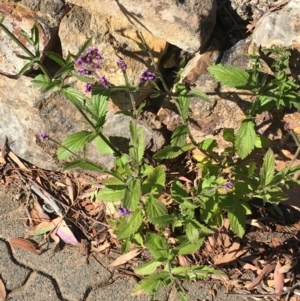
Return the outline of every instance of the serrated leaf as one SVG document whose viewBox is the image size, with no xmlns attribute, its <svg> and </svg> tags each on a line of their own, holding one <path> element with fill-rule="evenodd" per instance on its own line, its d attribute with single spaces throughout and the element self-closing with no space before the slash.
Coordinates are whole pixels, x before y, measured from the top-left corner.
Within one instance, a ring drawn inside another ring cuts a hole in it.
<svg viewBox="0 0 300 301">
<path fill-rule="evenodd" d="M 178 203 L 182 203 L 184 199 L 189 197 L 189 195 L 186 190 L 183 186 L 178 179 L 174 179 L 174 182 L 173 180 L 171 190 L 172 194 L 172 198 L 174 198 Z"/>
<path fill-rule="evenodd" d="M 134 272 L 139 275 L 147 275 L 152 274 L 156 271 L 157 267 L 161 265 L 162 264 L 161 262 L 154 259 L 152 260 L 147 262 L 138 266 L 138 267 L 134 269 Z"/>
<path fill-rule="evenodd" d="M 234 129 L 232 128 L 224 128 L 223 131 L 223 136 L 224 140 L 230 142 L 234 143 L 235 142 L 235 138 Z"/>
<path fill-rule="evenodd" d="M 245 119 L 243 122 L 236 135 L 235 144 L 236 151 L 240 158 L 243 159 L 249 155 L 255 147 L 256 139 L 257 136 L 255 130 L 255 125 L 253 121 L 249 119 Z"/>
<path fill-rule="evenodd" d="M 97 95 L 92 95 L 92 97 L 90 101 L 86 103 L 92 113 L 94 120 L 96 120 L 98 128 L 99 127 L 100 127 L 104 124 L 105 120 L 105 117 L 107 113 L 108 103 L 108 97 L 109 96 L 105 95 L 95 94 Z"/>
<path fill-rule="evenodd" d="M 204 151 L 209 152 L 209 153 L 213 151 L 214 148 L 218 147 L 218 145 L 215 139 L 211 138 L 208 138 L 199 143 L 199 148 Z"/>
<path fill-rule="evenodd" d="M 143 220 L 142 213 L 140 209 L 136 209 L 128 218 L 122 220 L 115 232 L 116 236 L 117 234 L 118 239 L 124 239 L 128 238 L 138 230 L 141 225 Z"/>
<path fill-rule="evenodd" d="M 209 73 L 218 81 L 227 86 L 236 88 L 245 89 L 251 89 L 252 87 L 251 78 L 249 74 L 245 71 L 239 68 L 232 66 L 227 66 L 219 64 L 218 65 L 210 66 L 208 68 Z"/>
<path fill-rule="evenodd" d="M 145 148 L 145 136 L 143 128 L 140 127 L 136 128 L 134 121 L 130 121 L 130 133 L 131 137 L 130 142 L 130 148 L 129 153 L 130 151 L 130 156 L 134 162 L 138 164 L 142 162 L 143 157 Z"/>
<path fill-rule="evenodd" d="M 160 260 L 160 261 L 164 259 L 167 260 L 169 255 L 169 247 L 165 239 L 161 236 L 157 234 L 149 233 L 147 233 L 146 236 L 146 242 L 145 244 L 149 251 L 153 256 L 156 260 Z"/>
<path fill-rule="evenodd" d="M 74 105 L 82 110 L 85 110 L 85 108 L 83 105 L 83 104 L 86 99 L 85 95 L 84 95 L 78 91 L 78 90 L 71 87 L 66 87 L 60 90 L 60 94 L 61 94 L 68 98 Z"/>
<path fill-rule="evenodd" d="M 146 212 L 151 222 L 153 218 L 154 218 L 166 215 L 167 213 L 167 209 L 164 204 L 156 199 L 152 196 L 149 196 L 146 201 Z"/>
<path fill-rule="evenodd" d="M 244 208 L 241 206 L 235 206 L 237 207 L 232 210 L 228 211 L 228 216 L 230 223 L 230 225 L 233 231 L 238 237 L 242 238 L 245 232 L 246 218 L 246 216 Z"/>
<path fill-rule="evenodd" d="M 200 91 L 196 90 L 192 90 L 188 92 L 188 95 L 191 96 L 195 96 L 200 98 L 205 101 L 209 101 L 209 100 L 208 96 L 204 93 Z"/>
<path fill-rule="evenodd" d="M 272 180 L 274 175 L 275 169 L 275 160 L 273 151 L 270 149 L 269 149 L 264 157 L 263 164 L 260 171 L 260 185 L 263 187 L 269 184 Z"/>
<path fill-rule="evenodd" d="M 153 195 L 157 195 L 161 193 L 161 192 L 165 186 L 166 176 L 164 168 L 160 165 L 154 169 L 144 182 L 142 186 L 142 190 L 143 194 L 146 194 L 151 192 Z"/>
<path fill-rule="evenodd" d="M 157 226 L 160 227 L 164 227 L 169 223 L 173 223 L 175 219 L 176 221 L 176 216 L 173 214 L 169 214 L 171 215 L 167 215 L 156 217 L 157 218 L 152 218 L 152 223 Z"/>
<path fill-rule="evenodd" d="M 125 187 L 124 185 L 124 189 L 113 189 L 105 187 L 100 190 L 97 194 L 97 200 L 108 202 L 120 201 L 122 199 L 124 192 Z M 116 186 L 119 187 L 121 186 Z"/>
<path fill-rule="evenodd" d="M 72 162 L 68 163 L 65 165 L 63 170 L 66 170 L 74 168 L 80 168 L 92 171 L 101 172 L 99 173 L 105 172 L 105 169 L 97 166 L 96 164 L 87 161 L 81 160 L 75 160 Z"/>
<path fill-rule="evenodd" d="M 74 133 L 64 140 L 58 148 L 57 152 L 57 156 L 59 160 L 63 160 L 67 159 L 75 153 L 82 149 L 84 147 L 96 137 L 96 135 L 94 132 L 86 131 L 82 131 L 80 132 Z"/>
<path fill-rule="evenodd" d="M 119 185 L 124 185 L 125 183 L 118 178 L 112 177 L 113 178 L 109 178 L 105 180 L 103 184 L 107 187 Z"/>
<path fill-rule="evenodd" d="M 65 60 L 62 56 L 57 53 L 50 51 L 48 51 L 44 53 L 49 57 L 49 58 L 57 63 L 61 66 L 64 67 L 66 65 L 66 61 Z"/>
<path fill-rule="evenodd" d="M 179 125 L 174 131 L 171 138 L 171 145 L 174 146 L 181 147 L 185 145 L 186 143 L 188 132 L 188 126 L 186 125 Z"/>
<path fill-rule="evenodd" d="M 200 238 L 202 239 L 195 240 L 193 243 L 188 240 L 183 241 L 181 244 L 174 249 L 175 250 L 177 251 L 179 255 L 183 255 L 192 254 L 196 252 L 196 251 L 200 249 L 201 245 L 203 244 L 204 238 Z"/>
<path fill-rule="evenodd" d="M 199 237 L 199 230 L 190 222 L 186 224 L 185 227 L 187 237 L 190 242 L 195 242 Z"/>
<path fill-rule="evenodd" d="M 114 152 L 100 136 L 97 136 L 94 141 L 96 147 L 100 154 L 114 154 Z M 109 139 L 107 136 L 106 138 L 109 140 Z"/>
<path fill-rule="evenodd" d="M 143 292 L 147 294 L 155 293 L 164 286 L 166 286 L 170 281 L 170 276 L 168 272 L 164 271 L 162 272 L 157 274 L 151 275 L 144 279 L 139 282 L 135 287 L 132 292 L 132 296 L 139 295 Z"/>
<path fill-rule="evenodd" d="M 78 52 L 75 57 L 77 58 L 90 46 L 92 42 L 92 38 L 89 38 L 80 48 Z"/>
<path fill-rule="evenodd" d="M 185 96 L 181 95 L 175 99 L 175 104 L 183 120 L 186 121 L 188 120 L 188 113 L 190 102 L 190 97 Z M 185 90 L 184 91 L 184 95 L 187 92 L 185 86 L 183 86 Z"/>
<path fill-rule="evenodd" d="M 134 210 L 139 206 L 139 203 L 141 195 L 141 180 L 138 178 L 133 178 L 128 181 L 127 180 L 126 187 L 124 192 L 123 201 L 124 207 L 129 209 Z"/>
<path fill-rule="evenodd" d="M 193 149 L 194 149 L 194 145 L 190 143 L 191 144 L 186 144 L 185 146 L 181 147 L 173 146 L 169 145 L 158 151 L 153 157 L 153 158 L 158 159 L 172 159 L 177 157 L 184 153 Z"/>
</svg>

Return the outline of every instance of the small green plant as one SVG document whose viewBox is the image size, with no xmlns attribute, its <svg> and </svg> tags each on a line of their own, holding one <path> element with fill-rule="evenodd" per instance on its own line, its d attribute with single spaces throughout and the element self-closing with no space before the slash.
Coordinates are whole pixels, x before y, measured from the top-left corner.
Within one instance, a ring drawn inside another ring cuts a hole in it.
<svg viewBox="0 0 300 301">
<path fill-rule="evenodd" d="M 261 198 L 265 202 L 276 204 L 286 199 L 281 187 L 297 182 L 293 177 L 300 167 L 293 167 L 293 162 L 300 152 L 300 141 L 293 131 L 290 131 L 298 147 L 293 160 L 284 170 L 276 171 L 274 155 L 270 148 L 266 154 L 261 166 L 253 162 L 244 162 L 248 154 L 264 141 L 255 131 L 254 116 L 269 107 L 288 106 L 297 105 L 295 88 L 299 87 L 285 75 L 284 70 L 287 65 L 287 53 L 282 50 L 270 50 L 277 54 L 280 62 L 274 63 L 275 73 L 272 80 L 260 82 L 257 77 L 260 70 L 258 57 L 253 56 L 254 66 L 250 72 L 231 67 L 219 66 L 210 67 L 210 72 L 221 82 L 231 86 L 250 90 L 257 95 L 247 117 L 243 122 L 241 127 L 235 134 L 233 129 L 223 129 L 223 139 L 231 144 L 220 154 L 216 152 L 217 142 L 210 138 L 198 143 L 193 139 L 188 126 L 190 97 L 197 96 L 204 100 L 208 100 L 206 95 L 198 91 L 189 91 L 180 81 L 180 71 L 184 64 L 183 60 L 176 77 L 174 93 L 169 90 L 142 35 L 140 46 L 141 50 L 147 52 L 153 63 L 153 71 L 145 70 L 141 76 L 141 85 L 133 86 L 128 80 L 125 61 L 121 59 L 118 64 L 123 72 L 126 85 L 122 86 L 114 86 L 104 77 L 99 75 L 103 58 L 96 47 L 91 47 L 88 40 L 76 55 L 68 54 L 65 59 L 57 53 L 47 52 L 47 56 L 61 67 L 53 76 L 49 74 L 41 61 L 38 45 L 38 31 L 35 25 L 30 38 L 26 33 L 20 32 L 36 50 L 34 55 L 14 37 L 3 24 L 3 17 L 0 22 L 0 27 L 29 55 L 23 59 L 29 60 L 20 73 L 24 72 L 36 63 L 43 73 L 34 78 L 32 83 L 43 91 L 53 90 L 63 95 L 74 104 L 90 128 L 70 135 L 62 143 L 58 143 L 57 157 L 61 160 L 73 160 L 66 164 L 65 169 L 77 167 L 111 175 L 104 183 L 104 187 L 97 194 L 98 201 L 115 203 L 118 208 L 120 219 L 106 218 L 108 222 L 121 242 L 121 252 L 128 252 L 132 246 L 145 248 L 150 252 L 152 259 L 136 268 L 134 272 L 145 277 L 132 292 L 138 295 L 141 291 L 152 295 L 152 301 L 161 287 L 174 286 L 181 300 L 187 300 L 187 295 L 179 283 L 183 280 L 201 279 L 219 271 L 207 266 L 199 266 L 177 267 L 176 256 L 196 253 L 200 249 L 206 235 L 214 233 L 214 229 L 222 225 L 224 214 L 228 216 L 232 230 L 239 237 L 244 236 L 246 217 L 251 211 L 248 201 L 256 197 Z M 154 155 L 155 164 L 146 163 L 144 152 L 146 146 L 144 130 L 139 126 L 137 119 L 144 105 L 136 106 L 131 93 L 145 89 L 154 96 L 162 95 L 173 99 L 183 122 L 173 132 L 170 143 Z M 126 91 L 131 98 L 132 110 L 124 113 L 131 116 L 129 150 L 126 154 L 121 152 L 102 131 L 105 120 L 110 94 L 116 91 Z M 196 149 L 200 150 L 205 156 L 195 164 L 195 183 L 188 188 L 180 181 L 180 175 L 167 183 L 168 174 L 159 160 L 173 159 L 187 152 Z M 115 167 L 109 170 L 89 160 L 86 152 L 86 148 L 93 140 L 99 152 L 115 154 Z M 85 94 L 66 83 L 66 78 L 73 76 L 86 83 Z M 163 231 L 167 228 L 172 229 L 172 244 Z M 40 138 L 44 140 L 56 141 L 46 133 L 41 133 Z M 159 199 L 167 195 L 170 202 L 168 206 Z M 155 82 L 158 77 L 165 90 L 161 90 Z M 144 82 L 151 83 L 152 88 L 146 88 Z"/>
<path fill-rule="evenodd" d="M 212 76 L 220 82 L 225 85 L 239 89 L 248 90 L 253 93 L 254 100 L 251 104 L 246 117 L 236 135 L 235 144 L 236 152 L 242 159 L 249 155 L 256 147 L 266 146 L 267 141 L 255 132 L 255 128 L 254 117 L 262 112 L 269 111 L 283 107 L 289 108 L 294 107 L 300 109 L 300 95 L 298 92 L 300 86 L 292 79 L 286 73 L 288 66 L 290 53 L 280 45 L 275 47 L 264 50 L 276 56 L 272 65 L 273 72 L 273 76 L 262 72 L 261 60 L 259 56 L 255 54 L 250 56 L 253 64 L 251 70 L 243 70 L 236 67 L 221 65 L 210 66 L 208 69 Z"/>
</svg>

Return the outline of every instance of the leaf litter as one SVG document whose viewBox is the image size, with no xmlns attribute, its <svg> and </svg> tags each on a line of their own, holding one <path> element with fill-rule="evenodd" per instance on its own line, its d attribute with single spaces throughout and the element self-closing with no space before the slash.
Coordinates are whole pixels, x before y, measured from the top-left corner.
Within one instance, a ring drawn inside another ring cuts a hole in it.
<svg viewBox="0 0 300 301">
<path fill-rule="evenodd" d="M 119 249 L 120 245 L 114 233 L 106 222 L 107 217 L 114 218 L 118 217 L 116 209 L 111 203 L 106 204 L 95 201 L 95 197 L 104 180 L 108 178 L 108 175 L 95 176 L 77 172 L 65 174 L 50 172 L 31 167 L 28 163 L 24 163 L 11 152 L 8 159 L 2 160 L 5 164 L 4 169 L 9 171 L 1 179 L 2 185 L 9 185 L 14 178 L 19 178 L 27 185 L 27 193 L 33 196 L 26 200 L 30 215 L 33 222 L 33 226 L 27 237 L 39 235 L 44 235 L 48 239 L 54 241 L 53 252 L 59 251 L 61 243 L 74 245 L 81 249 L 83 245 L 85 252 L 80 252 L 84 255 L 101 252 L 107 255 Z M 269 293 L 270 288 L 274 292 L 281 292 L 285 286 L 292 286 L 299 276 L 296 272 L 299 244 L 297 237 L 300 226 L 300 221 L 290 226 L 284 226 L 290 233 L 286 234 L 273 216 L 270 223 L 268 208 L 259 208 L 247 221 L 248 231 L 242 240 L 234 238 L 230 229 L 229 220 L 225 218 L 223 227 L 215 230 L 214 234 L 208 236 L 202 248 L 192 256 L 177 256 L 179 266 L 186 266 L 190 264 L 211 264 L 226 271 L 226 275 L 211 275 L 209 279 L 221 281 L 225 286 L 228 292 L 246 289 L 250 292 L 260 291 L 264 284 L 263 293 Z M 24 238 L 13 238 L 9 241 L 12 247 L 20 248 L 38 255 L 42 252 L 38 245 L 31 240 Z M 110 265 L 117 267 L 128 264 L 140 257 L 143 250 L 135 249 L 115 259 Z M 58 216 L 56 210 L 48 212 L 45 206 L 49 200 L 54 201 L 62 215 Z M 185 177 L 181 179 L 186 185 L 190 183 L 189 179 Z M 172 231 L 168 234 L 170 243 L 173 239 Z M 126 273 L 137 276 L 127 268 Z M 290 257 L 289 261 L 284 257 L 287 252 Z M 276 254 L 276 258 L 271 257 Z"/>
</svg>

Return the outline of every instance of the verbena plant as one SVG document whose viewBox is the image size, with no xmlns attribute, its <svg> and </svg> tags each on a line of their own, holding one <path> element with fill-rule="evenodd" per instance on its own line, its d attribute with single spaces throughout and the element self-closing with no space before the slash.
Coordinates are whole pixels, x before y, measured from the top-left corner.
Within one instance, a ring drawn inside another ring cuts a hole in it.
<svg viewBox="0 0 300 301">
<path fill-rule="evenodd" d="M 133 294 L 144 292 L 151 295 L 153 301 L 160 288 L 174 285 L 181 300 L 187 300 L 187 295 L 179 283 L 183 280 L 201 279 L 219 271 L 207 266 L 189 266 L 177 267 L 176 260 L 178 255 L 193 254 L 199 250 L 207 234 L 213 233 L 215 228 L 222 225 L 224 214 L 228 216 L 232 230 L 237 236 L 242 237 L 245 232 L 246 215 L 252 213 L 248 201 L 256 197 L 276 205 L 287 198 L 281 189 L 293 183 L 299 183 L 292 177 L 300 168 L 292 166 L 300 151 L 300 142 L 294 131 L 290 132 L 297 146 L 296 154 L 287 167 L 280 171 L 276 171 L 273 151 L 268 149 L 261 165 L 252 161 L 248 162 L 244 160 L 256 147 L 262 147 L 265 140 L 257 133 L 253 119 L 255 115 L 273 107 L 298 107 L 298 87 L 294 81 L 289 79 L 285 72 L 288 62 L 288 52 L 280 48 L 269 49 L 278 56 L 274 64 L 274 76 L 269 80 L 259 81 L 261 69 L 258 56 L 252 55 L 253 66 L 251 70 L 245 71 L 237 68 L 218 65 L 209 68 L 210 73 L 219 81 L 232 87 L 251 90 L 256 97 L 245 119 L 236 134 L 233 129 L 224 128 L 223 139 L 231 144 L 220 154 L 214 150 L 218 147 L 216 140 L 210 138 L 198 143 L 193 139 L 188 127 L 190 98 L 196 96 L 208 102 L 207 95 L 198 91 L 190 91 L 180 81 L 180 71 L 185 62 L 181 62 L 175 81 L 175 88 L 172 93 L 168 88 L 142 35 L 139 47 L 149 55 L 153 63 L 153 71 L 145 70 L 141 76 L 141 85 L 135 86 L 129 82 L 126 72 L 126 61 L 120 60 L 118 64 L 124 74 L 125 86 L 114 86 L 104 77 L 99 75 L 103 58 L 97 49 L 91 47 L 88 40 L 76 55 L 68 54 L 66 58 L 56 53 L 46 52 L 47 56 L 61 67 L 54 75 L 50 75 L 41 60 L 38 37 L 38 26 L 34 26 L 30 35 L 21 30 L 21 34 L 33 48 L 33 52 L 23 45 L 3 24 L 4 17 L 0 21 L 0 26 L 20 47 L 26 54 L 19 57 L 29 61 L 20 72 L 20 75 L 36 64 L 43 73 L 34 78 L 32 83 L 43 91 L 53 90 L 63 95 L 73 103 L 91 129 L 69 135 L 58 147 L 57 156 L 59 160 L 73 160 L 66 164 L 65 169 L 77 167 L 101 173 L 107 173 L 112 176 L 104 182 L 105 187 L 98 192 L 97 199 L 105 203 L 110 202 L 117 204 L 121 218 L 107 220 L 122 243 L 121 252 L 127 252 L 132 246 L 147 248 L 153 259 L 135 268 L 135 272 L 145 277 L 134 289 Z M 177 127 L 173 133 L 169 144 L 152 156 L 156 161 L 155 166 L 146 162 L 144 154 L 146 145 L 144 131 L 138 124 L 137 119 L 144 105 L 136 106 L 132 92 L 147 90 L 154 97 L 161 95 L 173 100 L 182 119 L 182 124 Z M 126 91 L 131 98 L 132 110 L 123 113 L 131 116 L 129 149 L 128 153 L 121 152 L 102 131 L 105 121 L 110 94 L 116 91 Z M 167 174 L 160 160 L 174 159 L 185 153 L 199 148 L 204 155 L 195 165 L 196 179 L 189 189 L 180 180 L 180 175 L 167 185 L 166 180 Z M 86 146 L 93 141 L 100 153 L 110 153 L 116 155 L 115 167 L 109 170 L 89 160 L 85 153 Z M 72 76 L 86 83 L 85 94 L 66 83 L 66 79 Z M 173 244 L 168 243 L 168 238 L 161 233 L 168 227 L 172 230 Z M 167 195 L 172 204 L 167 206 L 159 199 Z M 46 133 L 40 133 L 40 138 L 57 142 Z M 157 78 L 162 82 L 163 91 L 154 83 Z M 145 87 L 144 82 L 152 83 L 152 88 Z"/>
</svg>

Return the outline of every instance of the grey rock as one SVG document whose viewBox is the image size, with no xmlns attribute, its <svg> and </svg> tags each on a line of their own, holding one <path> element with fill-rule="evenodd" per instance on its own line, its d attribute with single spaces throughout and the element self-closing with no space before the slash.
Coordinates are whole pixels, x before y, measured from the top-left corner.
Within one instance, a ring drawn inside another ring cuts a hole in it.
<svg viewBox="0 0 300 301">
<path fill-rule="evenodd" d="M 296 48 L 299 52 L 300 46 L 300 36 L 299 32 L 300 26 L 299 18 L 300 8 L 300 0 L 291 0 L 287 5 L 280 10 L 275 11 L 265 15 L 260 20 L 257 24 L 255 29 L 253 33 L 253 38 L 252 43 L 260 46 L 268 48 L 274 45 L 281 45 L 287 48 Z"/>
<path fill-rule="evenodd" d="M 4 15 L 5 19 L 3 23 L 8 29 L 10 31 L 14 33 L 31 52 L 33 52 L 33 47 L 20 35 L 20 29 L 24 30 L 30 36 L 30 31 L 36 21 L 37 22 L 40 34 L 39 35 L 39 45 L 42 56 L 45 51 L 50 49 L 55 42 L 59 23 L 62 17 L 66 13 L 67 9 L 62 0 L 49 1 L 46 0 L 42 1 L 16 1 L 8 2 L 3 0 L 0 4 L 0 15 Z M 12 76 L 16 76 L 25 64 L 23 59 L 19 58 L 17 55 L 28 55 L 13 41 L 12 41 L 4 31 L 0 30 L 0 73 Z"/>
</svg>

